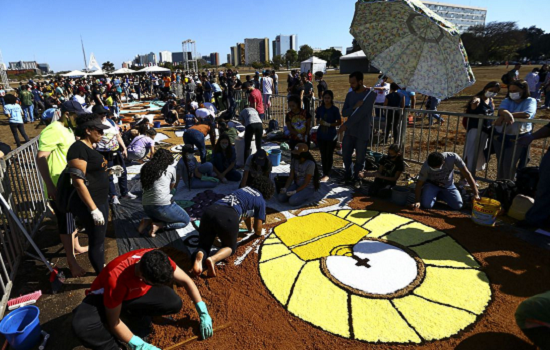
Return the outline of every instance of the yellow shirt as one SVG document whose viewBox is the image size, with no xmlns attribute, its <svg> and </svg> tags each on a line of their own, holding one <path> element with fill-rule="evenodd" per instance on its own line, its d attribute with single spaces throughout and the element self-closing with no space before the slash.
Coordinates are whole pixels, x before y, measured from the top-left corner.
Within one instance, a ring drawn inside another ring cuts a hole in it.
<svg viewBox="0 0 550 350">
<path fill-rule="evenodd" d="M 50 154 L 47 159 L 49 172 L 51 178 L 54 185 L 56 186 L 60 175 L 67 165 L 67 153 L 70 147 L 75 141 L 75 137 L 72 131 L 64 126 L 61 122 L 57 121 L 58 122 L 53 122 L 41 132 L 39 140 L 39 151 L 50 152 Z M 48 195 L 46 186 L 44 186 L 47 198 Z"/>
</svg>

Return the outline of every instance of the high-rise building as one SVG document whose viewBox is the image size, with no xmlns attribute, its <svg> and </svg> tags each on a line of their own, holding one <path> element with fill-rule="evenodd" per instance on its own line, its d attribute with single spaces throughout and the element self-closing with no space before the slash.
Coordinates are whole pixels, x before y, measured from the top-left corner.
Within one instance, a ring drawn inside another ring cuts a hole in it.
<svg viewBox="0 0 550 350">
<path fill-rule="evenodd" d="M 18 70 L 33 69 L 38 69 L 36 61 L 19 61 L 17 62 L 9 62 L 9 69 L 12 70 Z"/>
<path fill-rule="evenodd" d="M 122 68 L 130 68 L 132 66 L 133 62 L 131 61 L 126 61 L 122 63 Z"/>
<path fill-rule="evenodd" d="M 461 33 L 466 32 L 471 26 L 480 25 L 485 25 L 487 13 L 487 8 L 466 6 L 444 3 L 428 1 L 423 1 L 424 5 L 437 14 L 455 25 Z"/>
<path fill-rule="evenodd" d="M 231 64 L 231 54 L 227 54 L 227 63 L 230 64 Z"/>
<path fill-rule="evenodd" d="M 136 55 L 135 59 L 134 60 L 134 64 L 140 66 L 144 67 L 157 65 L 157 61 L 155 53 L 151 52 L 148 54 L 140 55 Z"/>
<path fill-rule="evenodd" d="M 270 60 L 270 47 L 268 38 L 261 39 L 245 39 L 245 64 L 249 65 L 255 62 L 260 62 L 262 63 Z"/>
<path fill-rule="evenodd" d="M 246 47 L 244 43 L 238 43 L 237 46 L 237 55 L 236 66 L 244 66 L 246 63 Z"/>
<path fill-rule="evenodd" d="M 220 66 L 219 53 L 215 52 L 210 54 L 210 61 L 213 66 Z"/>
<path fill-rule="evenodd" d="M 42 73 L 43 74 L 48 74 L 50 72 L 50 68 L 49 64 L 45 63 L 40 63 L 36 65 L 38 66 L 37 67 Z"/>
<path fill-rule="evenodd" d="M 173 52 L 171 56 L 172 62 L 174 65 L 178 65 L 183 63 L 184 61 L 184 56 L 183 52 Z"/>
<path fill-rule="evenodd" d="M 172 53 L 169 51 L 160 51 L 159 54 L 159 61 L 160 63 L 164 63 L 168 62 L 172 63 Z"/>
<path fill-rule="evenodd" d="M 230 53 L 231 57 L 230 64 L 234 66 L 238 66 L 238 50 L 237 46 L 232 46 L 230 49 Z"/>
<path fill-rule="evenodd" d="M 285 55 L 288 50 L 292 50 L 299 51 L 298 43 L 298 39 L 297 35 L 278 35 L 275 40 L 273 46 L 274 44 L 274 49 L 273 55 Z"/>
</svg>

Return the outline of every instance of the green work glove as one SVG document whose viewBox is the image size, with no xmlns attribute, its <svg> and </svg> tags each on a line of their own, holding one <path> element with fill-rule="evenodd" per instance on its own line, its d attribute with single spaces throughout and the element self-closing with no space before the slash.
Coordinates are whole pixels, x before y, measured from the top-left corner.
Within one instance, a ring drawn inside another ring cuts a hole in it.
<svg viewBox="0 0 550 350">
<path fill-rule="evenodd" d="M 141 339 L 141 338 L 134 335 L 131 339 L 128 344 L 132 350 L 161 350 L 155 346 L 152 345 L 147 343 Z"/>
<path fill-rule="evenodd" d="M 201 181 L 206 181 L 219 183 L 220 180 L 219 179 L 214 177 L 202 176 L 201 179 Z"/>
<path fill-rule="evenodd" d="M 213 336 L 212 320 L 208 312 L 206 304 L 202 301 L 196 304 L 196 309 L 199 315 L 200 319 L 200 329 L 201 335 L 203 339 L 207 339 Z"/>
</svg>

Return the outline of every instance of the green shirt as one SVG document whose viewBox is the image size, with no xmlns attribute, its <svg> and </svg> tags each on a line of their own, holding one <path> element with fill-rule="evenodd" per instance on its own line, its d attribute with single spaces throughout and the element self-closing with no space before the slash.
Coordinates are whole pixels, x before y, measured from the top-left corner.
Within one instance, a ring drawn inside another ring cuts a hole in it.
<svg viewBox="0 0 550 350">
<path fill-rule="evenodd" d="M 30 91 L 26 90 L 25 90 L 21 92 L 21 94 L 20 99 L 23 105 L 28 106 L 33 105 L 34 96 L 33 95 Z"/>
<path fill-rule="evenodd" d="M 67 153 L 70 147 L 75 141 L 75 137 L 72 131 L 64 126 L 61 122 L 53 122 L 41 132 L 39 140 L 39 151 L 51 152 L 47 159 L 50 176 L 54 185 L 57 185 L 57 182 L 62 171 L 66 168 L 67 162 Z M 45 185 L 45 191 L 47 197 L 47 189 Z"/>
<path fill-rule="evenodd" d="M 526 320 L 533 320 L 540 321 L 546 323 L 550 323 L 550 291 L 542 294 L 536 295 L 522 302 L 517 309 L 515 315 L 516 321 L 518 325 L 521 329 L 526 329 Z"/>
</svg>

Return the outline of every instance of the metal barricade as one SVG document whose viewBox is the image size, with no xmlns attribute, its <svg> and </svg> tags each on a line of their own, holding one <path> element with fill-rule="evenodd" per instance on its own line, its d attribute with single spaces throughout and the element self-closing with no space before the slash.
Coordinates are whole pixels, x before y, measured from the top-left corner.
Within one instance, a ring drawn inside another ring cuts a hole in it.
<svg viewBox="0 0 550 350">
<path fill-rule="evenodd" d="M 184 85 L 181 83 L 173 83 L 171 86 L 171 88 L 172 92 L 176 95 L 178 99 L 183 99 L 184 97 Z"/>
<path fill-rule="evenodd" d="M 42 182 L 35 159 L 38 151 L 38 136 L 24 145 L 11 152 L 0 160 L 0 192 L 7 201 L 27 232 L 33 236 L 38 230 L 46 214 L 47 205 Z M 0 318 L 4 314 L 6 307 L 21 258 L 29 244 L 8 213 L 7 208 L 0 204 L 0 299 Z"/>
</svg>

